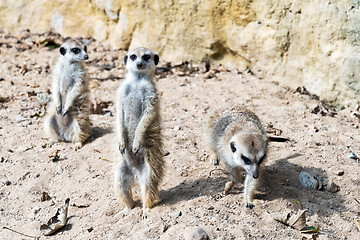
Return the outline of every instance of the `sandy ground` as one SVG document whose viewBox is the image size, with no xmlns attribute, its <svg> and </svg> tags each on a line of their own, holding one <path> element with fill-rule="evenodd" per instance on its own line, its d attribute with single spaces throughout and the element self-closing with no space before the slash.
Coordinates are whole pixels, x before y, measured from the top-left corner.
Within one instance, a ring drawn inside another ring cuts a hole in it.
<svg viewBox="0 0 360 240">
<path fill-rule="evenodd" d="M 93 134 L 88 143 L 79 151 L 74 151 L 74 144 L 61 142 L 50 146 L 43 131 L 44 109 L 37 96 L 49 93 L 53 60 L 59 55 L 58 49 L 52 50 L 38 43 L 51 37 L 61 44 L 60 37 L 23 34 L 14 36 L 1 32 L 0 39 L 0 225 L 34 236 L 41 236 L 40 225 L 47 222 L 64 203 L 66 198 L 70 198 L 67 225 L 54 236 L 40 238 L 59 239 L 184 239 L 184 234 L 199 226 L 205 230 L 211 239 L 360 239 L 360 234 L 356 222 L 360 217 L 360 205 L 355 199 L 360 200 L 359 160 L 349 158 L 350 153 L 359 154 L 359 120 L 351 116 L 349 109 L 338 110 L 334 116 L 311 113 L 321 103 L 315 97 L 287 87 L 279 83 L 257 78 L 249 73 L 230 72 L 218 66 L 206 74 L 202 66 L 165 68 L 171 65 L 161 62 L 155 81 L 160 94 L 162 122 L 165 146 L 166 175 L 161 188 L 161 202 L 153 208 L 148 219 L 142 220 L 140 202 L 127 216 L 115 218 L 115 214 L 123 208 L 114 195 L 113 188 L 112 161 L 119 157 L 115 132 L 113 127 L 115 119 L 113 112 L 116 89 L 124 78 L 123 51 L 111 50 L 94 41 L 87 47 L 90 58 L 86 66 L 92 80 L 92 95 L 103 108 L 101 114 L 91 114 Z M 210 165 L 203 138 L 204 128 L 209 115 L 215 108 L 231 106 L 238 103 L 242 104 L 257 113 L 268 130 L 277 129 L 276 133 L 292 140 L 285 143 L 270 143 L 268 157 L 263 166 L 260 183 L 255 195 L 255 209 L 246 209 L 243 203 L 243 187 L 242 182 L 227 195 L 223 194 L 224 185 L 230 178 L 221 171 L 209 171 L 223 167 Z M 307 224 L 321 227 L 317 235 L 303 234 L 274 220 L 273 216 L 278 213 L 296 212 L 300 208 L 307 209 Z M 340 186 L 340 191 L 333 193 L 323 190 L 310 190 L 301 186 L 297 176 L 303 170 L 315 176 L 322 176 L 325 185 L 331 180 Z M 30 239 L 5 229 L 0 229 L 0 239 Z M 50 156 L 58 150 L 59 159 Z M 134 192 L 138 197 L 138 189 Z"/>
</svg>

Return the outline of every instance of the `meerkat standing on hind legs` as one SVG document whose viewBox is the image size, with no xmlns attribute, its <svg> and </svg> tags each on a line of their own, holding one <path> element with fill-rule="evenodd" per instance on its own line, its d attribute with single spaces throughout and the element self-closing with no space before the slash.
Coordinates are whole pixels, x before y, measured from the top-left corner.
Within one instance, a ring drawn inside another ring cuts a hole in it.
<svg viewBox="0 0 360 240">
<path fill-rule="evenodd" d="M 233 176 L 233 181 L 228 182 L 225 187 L 225 193 L 229 192 L 236 182 L 241 181 L 241 169 L 243 168 L 247 173 L 244 184 L 244 200 L 246 207 L 251 209 L 255 206 L 252 201 L 254 191 L 259 175 L 259 171 L 260 165 L 266 157 L 268 141 L 266 133 L 258 117 L 252 112 L 239 106 L 236 106 L 225 110 L 215 112 L 210 118 L 208 129 L 208 143 L 210 151 L 210 161 L 215 164 L 219 160 L 224 163 L 226 170 Z"/>
<path fill-rule="evenodd" d="M 163 146 L 161 136 L 161 132 L 158 94 L 153 81 L 155 71 L 155 67 L 158 63 L 159 59 L 158 55 L 146 48 L 137 48 L 128 52 L 124 58 L 125 65 L 128 72 L 126 78 L 122 83 L 117 91 L 116 112 L 116 122 L 118 135 L 119 147 L 121 158 L 114 166 L 114 185 L 116 194 L 122 199 L 126 206 L 126 208 L 116 215 L 126 215 L 129 210 L 133 208 L 135 204 L 132 194 L 132 184 L 137 183 L 140 187 L 143 207 L 142 216 L 145 219 L 148 215 L 151 207 L 159 200 L 158 196 L 159 186 L 163 178 L 164 173 Z"/>
<path fill-rule="evenodd" d="M 75 150 L 80 149 L 90 134 L 90 127 L 91 125 L 89 117 L 90 111 L 90 106 L 88 84 L 89 80 L 83 63 L 88 57 L 86 45 L 79 41 L 74 39 L 66 38 L 60 48 L 60 54 L 53 70 L 52 95 L 52 101 L 45 124 L 45 129 L 52 142 L 61 141 L 66 141 L 75 142 Z"/>
</svg>

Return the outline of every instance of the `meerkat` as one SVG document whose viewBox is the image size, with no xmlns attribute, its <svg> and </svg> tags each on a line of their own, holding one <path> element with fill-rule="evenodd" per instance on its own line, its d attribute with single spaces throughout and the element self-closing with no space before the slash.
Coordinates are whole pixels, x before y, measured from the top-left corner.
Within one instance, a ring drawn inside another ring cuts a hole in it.
<svg viewBox="0 0 360 240">
<path fill-rule="evenodd" d="M 220 160 L 224 164 L 225 168 L 231 175 L 233 180 L 225 184 L 225 194 L 229 192 L 236 182 L 241 181 L 241 169 L 245 169 L 247 173 L 244 184 L 244 197 L 245 207 L 252 209 L 254 206 L 253 201 L 253 192 L 256 186 L 257 181 L 259 177 L 259 170 L 261 163 L 265 160 L 267 152 L 268 138 L 264 129 L 258 117 L 252 112 L 239 106 L 237 106 L 221 111 L 216 111 L 210 118 L 207 131 L 208 135 L 208 142 L 210 153 L 210 159 L 211 163 L 216 164 Z"/>
<path fill-rule="evenodd" d="M 78 40 L 66 38 L 60 48 L 60 55 L 57 60 L 53 70 L 52 89 L 52 102 L 48 111 L 48 116 L 45 122 L 45 128 L 46 132 L 50 138 L 51 142 L 64 141 L 75 142 L 75 150 L 80 149 L 89 136 L 91 123 L 89 118 L 90 110 L 89 90 L 88 87 L 89 80 L 83 62 L 88 59 L 87 48 L 83 43 Z"/>
<path fill-rule="evenodd" d="M 127 53 L 124 58 L 125 65 L 128 72 L 125 79 L 121 84 L 117 91 L 116 110 L 116 122 L 120 155 L 120 160 L 114 166 L 114 181 L 115 193 L 125 203 L 125 208 L 116 215 L 126 215 L 130 209 L 134 207 L 135 203 L 132 194 L 132 187 L 135 182 L 139 185 L 142 197 L 142 218 L 147 218 L 151 207 L 159 201 L 158 193 L 159 191 L 159 186 L 162 181 L 164 173 L 163 146 L 161 135 L 159 100 L 156 88 L 153 81 L 155 73 L 155 67 L 159 61 L 159 56 L 151 50 L 142 47 L 131 50 Z"/>
</svg>

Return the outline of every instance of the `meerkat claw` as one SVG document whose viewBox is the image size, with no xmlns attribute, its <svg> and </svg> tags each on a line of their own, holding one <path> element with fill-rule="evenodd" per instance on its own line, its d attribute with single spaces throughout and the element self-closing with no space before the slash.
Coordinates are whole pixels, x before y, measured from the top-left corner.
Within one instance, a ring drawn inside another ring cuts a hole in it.
<svg viewBox="0 0 360 240">
<path fill-rule="evenodd" d="M 62 115 L 64 118 L 65 116 L 68 112 L 68 110 L 67 110 L 63 112 Z"/>
<path fill-rule="evenodd" d="M 59 116 L 60 115 L 62 111 L 61 106 L 57 106 L 59 107 L 56 107 L 56 112 Z"/>
<path fill-rule="evenodd" d="M 82 148 L 83 144 L 80 142 L 76 142 L 75 145 L 75 151 L 76 151 Z"/>
<path fill-rule="evenodd" d="M 135 149 L 134 150 L 133 148 L 132 153 L 134 156 L 138 153 L 139 149 L 137 148 Z"/>
<path fill-rule="evenodd" d="M 125 154 L 125 147 L 123 145 L 119 145 L 119 150 L 122 155 Z"/>
<path fill-rule="evenodd" d="M 150 213 L 150 209 L 148 208 L 143 208 L 142 215 L 142 219 L 147 219 Z"/>
</svg>

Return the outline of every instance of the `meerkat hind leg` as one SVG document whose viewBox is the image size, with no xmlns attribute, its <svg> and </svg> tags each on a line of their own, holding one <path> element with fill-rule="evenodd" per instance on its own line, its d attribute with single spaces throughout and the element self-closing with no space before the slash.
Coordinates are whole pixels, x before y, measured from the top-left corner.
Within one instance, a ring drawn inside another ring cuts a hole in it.
<svg viewBox="0 0 360 240">
<path fill-rule="evenodd" d="M 135 201 L 133 200 L 132 189 L 131 189 L 133 181 L 133 177 L 132 174 L 124 162 L 121 163 L 116 165 L 115 180 L 114 185 L 116 194 L 122 201 L 125 205 L 125 208 L 117 214 L 116 213 L 115 217 L 120 216 L 126 216 L 129 211 L 130 210 L 135 207 Z"/>
<path fill-rule="evenodd" d="M 75 143 L 75 150 L 78 150 L 82 148 L 85 141 L 87 137 L 86 135 L 81 128 L 78 121 L 75 119 L 74 118 L 72 125 L 73 137 L 71 138 L 74 138 L 69 140 L 76 142 Z"/>
<path fill-rule="evenodd" d="M 46 121 L 45 125 L 45 129 L 48 134 L 50 139 L 49 140 L 49 145 L 53 145 L 56 142 L 61 140 L 60 133 L 60 131 L 58 123 L 55 115 L 51 115 Z"/>
</svg>

